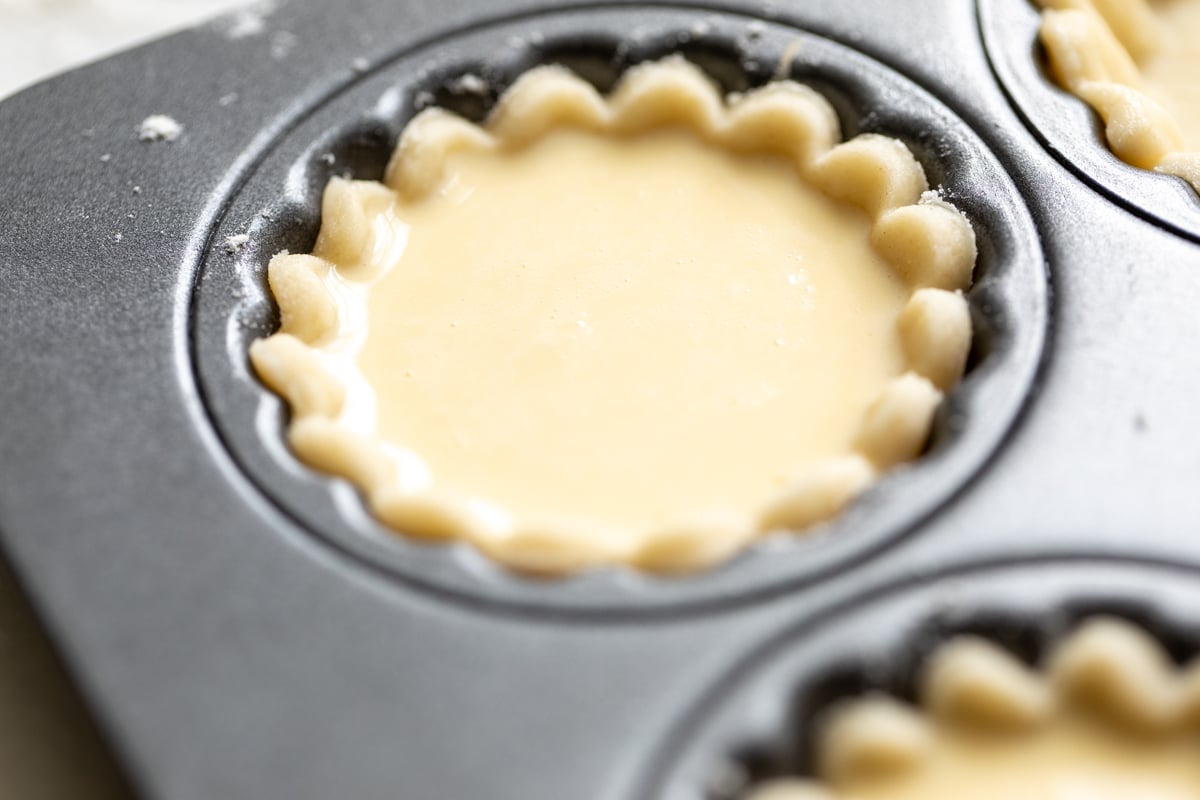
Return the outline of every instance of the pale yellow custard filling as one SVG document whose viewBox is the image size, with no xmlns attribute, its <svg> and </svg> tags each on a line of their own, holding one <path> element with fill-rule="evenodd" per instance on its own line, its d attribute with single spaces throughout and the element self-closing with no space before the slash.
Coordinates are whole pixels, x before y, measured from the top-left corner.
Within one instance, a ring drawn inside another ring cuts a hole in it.
<svg viewBox="0 0 1200 800">
<path fill-rule="evenodd" d="M 1059 85 L 1088 102 L 1103 119 L 1109 146 L 1118 157 L 1135 166 L 1181 176 L 1200 192 L 1200 47 L 1200 3 L 1195 0 L 1038 0 L 1044 8 L 1040 36 L 1048 54 L 1051 70 Z"/>
<path fill-rule="evenodd" d="M 1170 664 L 1161 649 L 1141 631 L 1122 621 L 1101 618 L 1090 621 L 1060 646 L 1045 677 L 1034 673 L 988 642 L 971 638 L 953 641 L 936 654 L 924 675 L 924 713 L 882 696 L 853 702 L 839 710 L 826 724 L 820 748 L 820 780 L 785 780 L 768 783 L 751 793 L 751 800 L 1010 800 L 1017 798 L 1058 800 L 1200 800 L 1200 666 L 1181 671 Z"/>
<path fill-rule="evenodd" d="M 582 517 L 621 536 L 670 523 L 690 508 L 748 513 L 818 462 L 850 451 L 863 413 L 889 380 L 905 371 L 896 323 L 911 291 L 871 248 L 867 219 L 797 179 L 795 166 L 774 155 L 738 155 L 685 131 L 665 129 L 626 138 L 574 130 L 558 130 L 516 152 L 464 152 L 448 157 L 443 185 L 413 203 L 399 198 L 393 214 L 408 228 L 406 252 L 370 292 L 370 328 L 358 363 L 379 399 L 379 432 L 419 453 L 439 480 L 506 507 L 519 518 Z"/>
<path fill-rule="evenodd" d="M 1200 800 L 1200 735 L 1160 737 L 1122 734 L 1080 717 L 1063 717 L 1032 733 L 1009 734 L 948 729 L 937 730 L 928 758 L 917 768 L 901 776 L 880 778 L 867 776 L 848 779 L 841 786 L 837 797 L 849 800 L 1005 800 L 1028 798 L 1051 800 Z"/>
<path fill-rule="evenodd" d="M 333 180 L 325 191 L 321 232 L 311 255 L 279 254 L 267 274 L 281 314 L 281 330 L 250 348 L 255 371 L 290 404 L 289 444 L 302 462 L 353 482 L 379 520 L 405 534 L 426 539 L 465 540 L 506 565 L 544 573 L 564 573 L 612 563 L 659 571 L 695 570 L 720 562 L 769 531 L 801 529 L 834 516 L 882 471 L 919 454 L 941 397 L 964 371 L 971 327 L 964 297 L 976 255 L 968 220 L 929 190 L 922 169 L 902 142 L 869 133 L 839 145 L 837 116 L 820 94 L 784 81 L 727 102 L 694 66 L 672 59 L 631 70 L 609 97 L 558 67 L 531 70 L 510 89 L 482 127 L 435 108 L 416 116 L 404 131 L 383 182 Z"/>
</svg>

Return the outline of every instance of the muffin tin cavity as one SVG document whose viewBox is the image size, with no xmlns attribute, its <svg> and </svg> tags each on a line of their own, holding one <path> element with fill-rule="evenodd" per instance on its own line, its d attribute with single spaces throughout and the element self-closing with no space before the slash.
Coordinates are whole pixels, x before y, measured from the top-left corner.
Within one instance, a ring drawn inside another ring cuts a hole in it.
<svg viewBox="0 0 1200 800">
<path fill-rule="evenodd" d="M 886 589 L 780 634 L 718 683 L 707 698 L 681 720 L 672 739 L 649 768 L 640 797 L 659 800 L 728 800 L 754 796 L 754 787 L 782 786 L 838 770 L 857 759 L 856 768 L 876 769 L 875 777 L 920 762 L 923 726 L 936 718 L 955 718 L 960 725 L 1016 731 L 1051 720 L 1065 707 L 1085 709 L 1098 727 L 1134 736 L 1178 734 L 1194 741 L 1200 631 L 1188 616 L 1199 596 L 1194 574 L 1175 568 L 1096 562 L 1046 562 L 981 566 Z M 886 723 L 887 735 L 854 724 L 864 721 L 863 711 Z M 982 659 L 988 660 L 985 676 L 975 669 Z M 791 785 L 778 796 L 792 797 Z"/>
<path fill-rule="evenodd" d="M 791 778 L 809 778 L 817 773 L 818 748 L 828 720 L 860 699 L 882 697 L 919 709 L 930 661 L 951 639 L 977 638 L 1012 657 L 1035 675 L 1053 671 L 1058 685 L 1085 685 L 1081 678 L 1099 678 L 1149 698 L 1148 687 L 1111 674 L 1160 669 L 1168 680 L 1198 674 L 1200 635 L 1189 612 L 1200 598 L 1193 573 L 1173 567 L 1063 561 L 1044 563 L 983 566 L 893 587 L 781 633 L 730 673 L 677 725 L 676 734 L 649 765 L 638 798 L 646 800 L 732 800 L 752 795 L 752 788 Z M 1079 669 L 1105 660 L 1097 651 L 1118 651 L 1132 637 L 1156 654 L 1165 655 L 1166 663 L 1129 663 L 1115 669 Z M 1099 717 L 1123 724 L 1120 692 L 1105 691 Z M 1184 696 L 1194 700 L 1194 685 L 1184 681 Z"/>
<path fill-rule="evenodd" d="M 828 575 L 914 529 L 984 465 L 1017 416 L 1039 363 L 1047 322 L 1047 279 L 1032 222 L 1010 180 L 970 128 L 907 79 L 843 45 L 798 30 L 734 15 L 645 9 L 636 13 L 596 10 L 539 15 L 450 35 L 394 58 L 302 112 L 232 198 L 215 232 L 192 303 L 192 357 L 207 406 L 222 440 L 245 476 L 301 529 L 409 585 L 510 606 L 580 611 L 627 611 L 728 602 Z M 424 544 L 400 538 L 371 519 L 352 486 L 302 467 L 283 444 L 287 407 L 255 378 L 245 358 L 250 342 L 277 329 L 279 320 L 266 286 L 266 264 L 278 251 L 311 252 L 319 229 L 321 193 L 332 177 L 380 180 L 400 131 L 420 109 L 438 105 L 475 122 L 483 119 L 506 87 L 535 65 L 560 64 L 607 93 L 630 66 L 677 54 L 697 65 L 727 93 L 747 91 L 777 77 L 795 79 L 820 93 L 834 107 L 845 139 L 867 132 L 898 138 L 914 152 L 933 188 L 965 214 L 974 228 L 978 252 L 970 303 L 974 339 L 965 379 L 946 397 L 925 453 L 915 464 L 890 472 L 834 521 L 801 537 L 771 537 L 713 573 L 674 579 L 645 576 L 622 568 L 599 569 L 567 580 L 543 581 L 524 578 L 495 565 L 467 545 Z M 241 233 L 250 238 L 242 247 L 223 245 Z"/>
<path fill-rule="evenodd" d="M 1179 234 L 1200 241 L 1200 195 L 1182 178 L 1130 166 L 1111 152 L 1105 137 L 1105 126 L 1093 108 L 1058 85 L 1050 71 L 1047 53 L 1039 38 L 1041 7 L 1033 0 L 977 0 L 984 45 L 995 72 L 1015 108 L 1043 144 L 1082 179 L 1111 200 Z"/>
</svg>

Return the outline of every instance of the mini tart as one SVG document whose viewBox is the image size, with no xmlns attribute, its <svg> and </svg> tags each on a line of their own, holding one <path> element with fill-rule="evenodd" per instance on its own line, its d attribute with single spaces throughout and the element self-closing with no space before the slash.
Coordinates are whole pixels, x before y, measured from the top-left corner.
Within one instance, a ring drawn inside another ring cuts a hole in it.
<svg viewBox="0 0 1200 800">
<path fill-rule="evenodd" d="M 1063 88 L 1088 103 L 1102 117 L 1108 146 L 1119 159 L 1133 166 L 1179 176 L 1200 192 L 1200 130 L 1190 132 L 1191 142 L 1185 136 L 1178 119 L 1163 103 L 1163 96 L 1155 97 L 1144 68 L 1163 52 L 1165 36 L 1187 34 L 1164 30 L 1154 8 L 1155 4 L 1185 6 L 1194 0 L 1037 0 L 1043 8 L 1040 33 L 1054 79 Z M 1188 118 L 1200 121 L 1200 96 L 1175 101 L 1186 105 Z M 1200 10 L 1192 12 L 1200 20 Z"/>
<path fill-rule="evenodd" d="M 1083 624 L 1057 647 L 1043 671 L 1034 671 L 989 641 L 973 636 L 957 638 L 942 646 L 926 664 L 921 683 L 921 710 L 880 694 L 836 706 L 822 726 L 817 744 L 817 780 L 777 779 L 754 788 L 747 800 L 882 800 L 1039 797 L 1048 800 L 1126 800 L 1136 797 L 1184 800 L 1200 797 L 1200 661 L 1185 669 L 1176 668 L 1156 641 L 1137 627 L 1115 618 L 1096 617 Z"/>
<path fill-rule="evenodd" d="M 280 331 L 251 345 L 250 358 L 259 377 L 291 406 L 287 437 L 295 456 L 311 467 L 349 480 L 361 490 L 372 513 L 385 524 L 416 539 L 469 542 L 497 561 L 521 571 L 557 575 L 608 565 L 628 565 L 655 572 L 692 572 L 721 562 L 770 531 L 803 529 L 833 517 L 883 471 L 917 456 L 924 447 L 936 408 L 964 371 L 972 330 L 963 290 L 969 286 L 976 256 L 974 233 L 967 218 L 929 189 L 922 167 L 900 141 L 869 133 L 841 143 L 836 114 L 821 94 L 786 80 L 726 99 L 705 75 L 678 57 L 630 69 L 608 98 L 562 67 L 538 67 L 523 75 L 503 96 L 482 126 L 435 107 L 421 112 L 405 128 L 382 182 L 333 180 L 324 193 L 320 234 L 312 255 L 281 253 L 270 261 L 267 278 L 281 315 Z M 777 158 L 828 205 L 865 222 L 867 245 L 904 294 L 891 332 L 901 368 L 866 405 L 850 448 L 776 487 L 763 487 L 769 501 L 750 509 L 680 509 L 678 518 L 614 536 L 583 518 L 525 519 L 485 497 L 474 497 L 462 487 L 446 486 L 404 442 L 384 442 L 374 416 L 374 392 L 355 362 L 367 331 L 366 307 L 371 288 L 400 256 L 404 246 L 391 210 L 396 202 L 420 203 L 443 190 L 447 164 L 458 154 L 520 153 L 562 130 L 632 142 L 661 131 L 678 131 L 738 158 Z"/>
</svg>

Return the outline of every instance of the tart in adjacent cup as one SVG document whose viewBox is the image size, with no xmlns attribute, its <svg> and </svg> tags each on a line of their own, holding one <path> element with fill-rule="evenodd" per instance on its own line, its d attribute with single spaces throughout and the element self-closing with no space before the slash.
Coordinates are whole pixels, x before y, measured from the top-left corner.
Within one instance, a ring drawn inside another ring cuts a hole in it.
<svg viewBox="0 0 1200 800">
<path fill-rule="evenodd" d="M 1038 0 L 1043 8 L 1040 35 L 1055 82 L 1087 103 L 1102 117 L 1107 144 L 1116 156 L 1132 166 L 1179 176 L 1200 192 L 1200 46 L 1200 4 L 1187 0 Z"/>
<path fill-rule="evenodd" d="M 1173 665 L 1159 644 L 1137 627 L 1116 618 L 1098 617 L 1087 621 L 1057 647 L 1044 670 L 1033 670 L 983 637 L 955 638 L 938 649 L 924 667 L 919 708 L 880 694 L 837 705 L 818 732 L 816 778 L 774 780 L 753 789 L 747 800 L 936 800 L 967 797 L 985 800 L 1020 798 L 1127 800 L 1134 798 L 1189 800 L 1200 798 L 1200 663 L 1181 670 Z"/>
</svg>

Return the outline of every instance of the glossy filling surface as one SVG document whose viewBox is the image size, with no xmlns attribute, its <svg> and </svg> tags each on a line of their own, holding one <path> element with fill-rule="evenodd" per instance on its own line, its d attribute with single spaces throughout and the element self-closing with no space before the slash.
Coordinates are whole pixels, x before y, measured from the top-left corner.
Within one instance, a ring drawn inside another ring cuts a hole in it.
<svg viewBox="0 0 1200 800">
<path fill-rule="evenodd" d="M 809 186 L 791 162 L 777 156 L 737 154 L 681 129 L 665 128 L 626 138 L 562 128 L 522 148 L 451 153 L 437 189 L 411 201 L 398 194 L 390 218 L 404 251 L 369 290 L 367 335 L 357 363 L 376 394 L 381 437 L 420 456 L 441 484 L 503 506 L 519 518 L 579 518 L 621 535 L 668 522 L 689 509 L 729 509 L 745 515 L 815 463 L 849 450 L 865 410 L 887 382 L 905 370 L 895 325 L 911 291 L 870 246 L 870 219 Z"/>
</svg>

